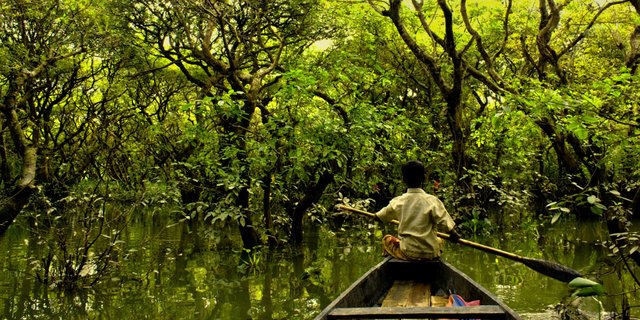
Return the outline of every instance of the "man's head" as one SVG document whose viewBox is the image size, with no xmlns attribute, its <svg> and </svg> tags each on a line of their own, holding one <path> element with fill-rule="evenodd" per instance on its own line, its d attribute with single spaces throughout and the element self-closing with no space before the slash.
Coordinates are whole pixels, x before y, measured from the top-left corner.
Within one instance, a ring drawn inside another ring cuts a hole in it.
<svg viewBox="0 0 640 320">
<path fill-rule="evenodd" d="M 422 185 L 425 179 L 425 169 L 423 164 L 419 161 L 415 160 L 412 160 L 405 163 L 402 167 L 403 180 L 409 188 L 418 188 L 422 187 Z"/>
</svg>

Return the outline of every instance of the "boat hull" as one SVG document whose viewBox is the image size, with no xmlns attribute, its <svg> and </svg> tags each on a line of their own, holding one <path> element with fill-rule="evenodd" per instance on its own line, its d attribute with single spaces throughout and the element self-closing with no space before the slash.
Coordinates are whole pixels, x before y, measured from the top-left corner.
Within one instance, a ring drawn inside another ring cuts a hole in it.
<svg viewBox="0 0 640 320">
<path fill-rule="evenodd" d="M 320 313 L 314 320 L 337 319 L 427 319 L 435 318 L 464 319 L 470 318 L 479 319 L 521 319 L 516 313 L 494 295 L 463 273 L 451 265 L 440 260 L 424 262 L 413 262 L 387 258 L 363 275 Z M 451 307 L 413 306 L 384 306 L 385 298 L 394 284 L 408 281 L 427 284 L 432 294 L 437 292 L 454 293 L 468 301 L 479 300 L 480 306 Z"/>
</svg>

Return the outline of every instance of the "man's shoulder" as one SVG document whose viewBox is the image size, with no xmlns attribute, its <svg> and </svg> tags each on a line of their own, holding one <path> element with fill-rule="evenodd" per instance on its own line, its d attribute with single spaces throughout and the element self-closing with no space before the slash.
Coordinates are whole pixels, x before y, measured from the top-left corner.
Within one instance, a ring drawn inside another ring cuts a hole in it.
<svg viewBox="0 0 640 320">
<path fill-rule="evenodd" d="M 438 206 L 443 202 L 436 196 L 425 192 L 424 194 L 421 194 L 416 197 L 426 206 L 430 207 L 434 206 Z"/>
<path fill-rule="evenodd" d="M 438 197 L 425 191 L 421 189 L 418 189 L 422 192 L 405 193 L 408 194 L 409 194 L 415 197 L 417 197 L 430 200 L 439 200 Z"/>
<path fill-rule="evenodd" d="M 403 194 L 392 199 L 392 202 L 398 202 L 398 201 L 402 202 L 411 201 L 409 202 L 420 201 L 426 203 L 424 204 L 431 203 L 437 203 L 441 202 L 439 198 L 432 194 L 427 193 L 423 189 L 419 189 L 409 189 Z"/>
</svg>

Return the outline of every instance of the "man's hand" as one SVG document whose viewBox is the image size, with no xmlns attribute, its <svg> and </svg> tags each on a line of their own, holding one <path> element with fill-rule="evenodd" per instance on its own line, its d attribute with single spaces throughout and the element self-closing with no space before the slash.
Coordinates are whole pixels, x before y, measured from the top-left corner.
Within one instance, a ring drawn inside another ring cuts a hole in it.
<svg viewBox="0 0 640 320">
<path fill-rule="evenodd" d="M 458 242 L 461 237 L 459 233 L 454 229 L 449 232 L 449 240 L 452 242 Z"/>
</svg>

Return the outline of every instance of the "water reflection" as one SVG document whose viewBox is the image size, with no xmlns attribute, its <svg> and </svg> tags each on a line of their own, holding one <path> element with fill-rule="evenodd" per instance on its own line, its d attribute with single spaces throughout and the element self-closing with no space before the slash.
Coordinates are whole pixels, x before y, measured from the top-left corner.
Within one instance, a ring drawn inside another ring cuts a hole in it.
<svg viewBox="0 0 640 320">
<path fill-rule="evenodd" d="M 0 249 L 5 259 L 0 260 L 0 314 L 2 319 L 36 319 L 40 318 L 95 319 L 310 319 L 364 272 L 381 260 L 376 226 L 364 225 L 333 232 L 321 226 L 313 226 L 307 233 L 307 241 L 300 246 L 276 250 L 265 249 L 249 256 L 237 247 L 240 241 L 230 237 L 236 230 L 214 230 L 210 227 L 194 224 L 175 224 L 163 217 L 155 217 L 151 223 L 138 222 L 131 225 L 122 236 L 125 245 L 117 262 L 118 269 L 93 288 L 71 295 L 47 288 L 36 282 L 30 270 L 30 257 L 37 256 L 42 249 L 31 238 L 27 230 L 14 226 L 0 241 Z M 543 276 L 518 263 L 460 246 L 448 245 L 445 259 L 489 289 L 527 319 L 548 319 L 554 314 L 553 307 L 571 294 L 566 284 Z M 540 230 L 541 237 L 510 234 L 500 237 L 480 238 L 472 240 L 530 257 L 556 261 L 594 277 L 605 268 L 608 257 L 600 242 L 606 241 L 606 232 L 596 222 L 579 227 L 557 226 Z M 614 273 L 608 273 L 602 278 L 609 292 L 624 291 Z M 603 307 L 613 311 L 616 307 L 615 300 L 602 298 Z"/>
</svg>

